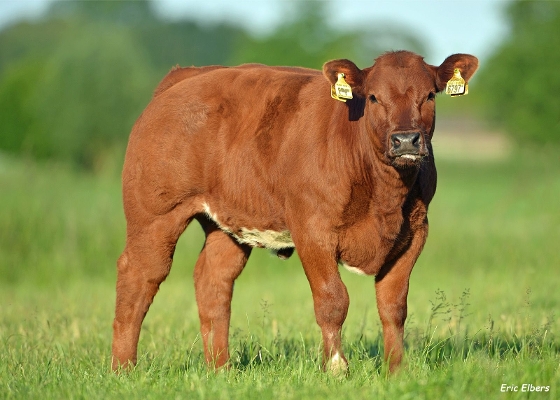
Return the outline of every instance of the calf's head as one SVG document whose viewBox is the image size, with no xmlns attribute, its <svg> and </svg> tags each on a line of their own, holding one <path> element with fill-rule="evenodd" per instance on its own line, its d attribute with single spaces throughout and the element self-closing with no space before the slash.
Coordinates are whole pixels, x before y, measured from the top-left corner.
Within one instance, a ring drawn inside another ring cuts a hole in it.
<svg viewBox="0 0 560 400">
<path fill-rule="evenodd" d="M 338 80 L 339 74 L 344 74 L 345 81 L 351 86 L 354 99 L 349 101 L 349 107 L 354 101 L 364 105 L 363 116 L 363 127 L 372 140 L 377 151 L 385 162 L 399 168 L 419 166 L 423 158 L 429 154 L 430 143 L 435 125 L 435 94 L 444 90 L 448 81 L 453 77 L 455 69 L 459 70 L 463 79 L 468 82 L 478 67 L 478 59 L 472 55 L 462 54 L 451 55 L 439 66 L 433 66 L 425 63 L 422 57 L 408 51 L 389 52 L 377 58 L 373 66 L 361 70 L 351 61 L 345 59 L 329 61 L 323 67 L 324 76 L 333 84 Z"/>
</svg>

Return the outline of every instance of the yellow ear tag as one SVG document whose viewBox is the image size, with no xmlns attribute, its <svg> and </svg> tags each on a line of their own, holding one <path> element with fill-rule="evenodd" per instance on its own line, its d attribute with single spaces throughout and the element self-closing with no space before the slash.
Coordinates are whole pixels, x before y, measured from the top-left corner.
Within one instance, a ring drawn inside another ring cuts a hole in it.
<svg viewBox="0 0 560 400">
<path fill-rule="evenodd" d="M 446 93 L 453 97 L 455 96 L 468 95 L 468 85 L 462 77 L 459 69 L 455 67 L 453 76 L 447 83 L 446 89 Z"/>
<path fill-rule="evenodd" d="M 337 82 L 331 88 L 331 97 L 342 102 L 346 102 L 346 99 L 353 99 L 351 86 L 344 80 L 344 73 L 339 73 Z"/>
</svg>

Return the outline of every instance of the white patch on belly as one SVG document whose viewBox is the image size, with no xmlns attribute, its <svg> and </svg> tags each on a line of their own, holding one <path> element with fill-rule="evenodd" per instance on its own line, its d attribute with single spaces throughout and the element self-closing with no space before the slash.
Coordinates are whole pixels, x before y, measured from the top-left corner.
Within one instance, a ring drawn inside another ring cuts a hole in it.
<svg viewBox="0 0 560 400">
<path fill-rule="evenodd" d="M 362 270 L 356 267 L 353 267 L 347 264 L 343 261 L 339 261 L 339 262 L 344 268 L 353 273 L 360 275 L 366 275 L 366 273 Z"/>
<path fill-rule="evenodd" d="M 277 250 L 291 247 L 295 247 L 290 232 L 287 230 L 281 232 L 269 230 L 262 231 L 254 229 L 241 228 L 241 235 L 233 234 L 240 243 L 244 243 L 256 247 L 264 247 L 270 249 Z"/>
<path fill-rule="evenodd" d="M 219 222 L 217 214 L 211 212 L 209 205 L 207 203 L 203 203 L 203 208 L 206 215 L 213 221 L 214 221 L 221 230 L 229 234 L 233 237 L 240 243 L 249 245 L 253 247 L 262 247 L 274 250 L 295 247 L 290 232 L 286 230 L 280 232 L 271 230 L 266 230 L 262 231 L 255 229 L 241 228 L 240 233 L 234 233 L 230 228 L 225 226 Z"/>
</svg>

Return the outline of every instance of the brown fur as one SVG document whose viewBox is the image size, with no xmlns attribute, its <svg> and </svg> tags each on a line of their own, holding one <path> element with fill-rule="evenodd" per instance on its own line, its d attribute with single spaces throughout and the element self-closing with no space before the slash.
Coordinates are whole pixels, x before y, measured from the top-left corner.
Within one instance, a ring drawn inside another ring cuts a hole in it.
<svg viewBox="0 0 560 400">
<path fill-rule="evenodd" d="M 237 67 L 176 68 L 159 85 L 152 100 L 132 128 L 123 171 L 123 197 L 127 226 L 126 248 L 118 261 L 117 299 L 113 341 L 113 369 L 135 363 L 141 323 L 160 285 L 169 272 L 176 241 L 193 218 L 201 222 L 207 238 L 193 272 L 206 361 L 219 368 L 228 362 L 228 335 L 233 284 L 251 254 L 251 247 L 235 240 L 247 230 L 290 232 L 312 290 L 316 319 L 322 331 L 325 367 L 333 357 L 345 368 L 340 332 L 348 310 L 349 298 L 337 268 L 340 261 L 376 277 L 376 297 L 384 335 L 385 355 L 392 371 L 400 364 L 403 353 L 403 328 L 406 317 L 409 275 L 425 243 L 428 231 L 427 210 L 436 188 L 436 171 L 430 142 L 435 126 L 435 103 L 430 93 L 440 92 L 456 66 L 468 80 L 478 67 L 476 58 L 469 55 L 452 55 L 439 67 L 427 65 L 421 57 L 409 52 L 390 52 L 378 58 L 373 66 L 360 71 L 350 60 L 337 60 L 326 63 L 323 72 L 301 68 L 269 67 L 254 64 Z M 421 132 L 420 160 L 412 160 L 394 156 L 389 137 L 396 132 Z M 344 72 L 355 97 L 344 104 L 331 98 L 329 92 L 338 72 Z M 290 247 L 278 250 L 281 257 L 292 255 Z"/>
</svg>

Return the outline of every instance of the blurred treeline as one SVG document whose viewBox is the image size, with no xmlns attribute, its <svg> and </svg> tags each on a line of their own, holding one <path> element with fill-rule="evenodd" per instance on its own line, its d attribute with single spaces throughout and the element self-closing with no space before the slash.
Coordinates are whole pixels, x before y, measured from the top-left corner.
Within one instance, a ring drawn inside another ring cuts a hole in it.
<svg viewBox="0 0 560 400">
<path fill-rule="evenodd" d="M 487 62 L 481 69 L 478 84 L 481 88 L 483 115 L 505 129 L 522 144 L 548 145 L 553 144 L 560 146 L 560 1 L 524 1 L 511 2 L 505 10 L 509 26 L 509 31 L 503 42 Z"/>
<path fill-rule="evenodd" d="M 62 160 L 90 170 L 98 170 L 114 160 L 121 159 L 132 124 L 150 99 L 152 91 L 159 81 L 172 66 L 205 65 L 213 64 L 234 65 L 246 62 L 259 62 L 271 65 L 300 65 L 319 69 L 327 59 L 350 58 L 362 67 L 371 65 L 374 57 L 387 50 L 406 49 L 425 54 L 426 48 L 413 34 L 390 26 L 340 28 L 329 24 L 324 2 L 288 2 L 284 22 L 266 35 L 255 36 L 239 25 L 221 24 L 205 25 L 190 19 L 175 21 L 165 20 L 156 13 L 151 2 L 127 1 L 73 2 L 54 2 L 42 20 L 34 22 L 21 22 L 0 31 L 0 151 L 41 159 Z M 511 33 L 489 62 L 482 66 L 477 86 L 490 117 L 522 139 L 560 143 L 560 75 L 555 72 L 560 60 L 560 2 L 518 2 L 509 4 L 507 11 L 511 26 Z"/>
</svg>

